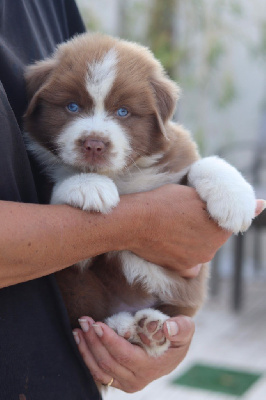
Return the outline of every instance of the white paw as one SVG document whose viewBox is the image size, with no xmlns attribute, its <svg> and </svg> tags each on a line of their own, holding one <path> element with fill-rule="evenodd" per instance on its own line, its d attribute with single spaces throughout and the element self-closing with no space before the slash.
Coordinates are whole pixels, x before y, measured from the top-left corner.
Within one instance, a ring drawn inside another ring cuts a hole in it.
<svg viewBox="0 0 266 400">
<path fill-rule="evenodd" d="M 117 188 L 113 181 L 108 177 L 90 173 L 83 173 L 81 174 L 75 175 L 60 182 L 55 185 L 52 193 L 51 204 L 66 204 L 89 211 L 95 211 L 103 213 L 107 213 L 119 203 L 119 196 Z"/>
<path fill-rule="evenodd" d="M 195 162 L 191 167 L 188 176 L 189 184 L 195 188 L 199 195 L 207 204 L 207 209 L 212 218 L 216 220 L 221 227 L 226 229 L 235 233 L 243 232 L 247 230 L 251 224 L 252 220 L 255 216 L 256 201 L 254 191 L 251 186 L 235 168 L 223 160 L 217 157 L 208 157 Z"/>
<path fill-rule="evenodd" d="M 165 336 L 163 330 L 163 323 L 170 318 L 158 310 L 150 309 L 139 310 L 133 317 L 130 313 L 122 312 L 111 317 L 107 318 L 105 322 L 121 336 L 122 336 L 132 343 L 137 344 L 144 348 L 149 355 L 155 357 L 161 356 L 170 346 L 170 341 Z"/>
</svg>

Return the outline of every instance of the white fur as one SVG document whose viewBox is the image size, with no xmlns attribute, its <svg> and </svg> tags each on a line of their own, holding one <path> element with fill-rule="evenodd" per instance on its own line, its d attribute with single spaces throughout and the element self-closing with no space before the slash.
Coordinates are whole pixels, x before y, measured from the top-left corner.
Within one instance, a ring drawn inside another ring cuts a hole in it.
<svg viewBox="0 0 266 400">
<path fill-rule="evenodd" d="M 83 173 L 81 174 L 75 175 L 55 184 L 52 194 L 51 200 L 51 204 L 67 204 L 89 211 L 95 211 L 103 213 L 107 213 L 119 203 L 119 195 L 116 187 L 113 181 L 108 177 L 90 173 L 88 174 Z"/>
<path fill-rule="evenodd" d="M 101 61 L 96 61 L 88 65 L 88 72 L 86 82 L 86 87 L 88 92 L 94 100 L 95 106 L 95 111 L 100 111 L 100 112 L 104 110 L 104 101 L 107 95 L 110 91 L 113 85 L 116 75 L 117 54 L 115 49 L 110 49 L 105 55 Z"/>
<path fill-rule="evenodd" d="M 254 192 L 252 188 L 238 171 L 232 166 L 220 158 L 214 156 L 201 159 L 193 164 L 190 169 L 188 176 L 189 184 L 195 188 L 199 195 L 207 204 L 207 208 L 209 213 L 218 223 L 221 227 L 226 229 L 235 233 L 242 232 L 248 229 L 255 215 L 256 202 Z"/>
<path fill-rule="evenodd" d="M 28 151 L 34 155 L 34 156 L 38 161 L 40 166 L 47 172 L 47 170 L 52 170 L 54 166 L 60 165 L 60 161 L 52 152 L 45 148 L 36 141 L 31 139 L 30 135 L 26 132 L 24 132 L 23 135 L 25 144 Z"/>
<path fill-rule="evenodd" d="M 141 168 L 145 168 L 150 167 L 157 163 L 163 156 L 165 154 L 161 153 L 157 153 L 159 154 L 156 154 L 148 156 L 144 156 L 140 157 L 136 162 L 136 165 Z"/>
<path fill-rule="evenodd" d="M 130 334 L 130 338 L 133 339 L 135 335 L 135 323 L 134 316 L 129 312 L 119 312 L 110 317 L 106 318 L 104 322 L 111 328 L 116 331 L 119 335 L 123 337 L 128 333 Z"/>
<path fill-rule="evenodd" d="M 133 343 L 141 345 L 147 352 L 150 356 L 157 357 L 163 354 L 170 346 L 170 341 L 164 337 L 159 341 L 154 339 L 153 335 L 163 328 L 163 324 L 169 317 L 158 310 L 150 309 L 144 309 L 137 312 L 134 316 L 126 312 L 122 312 L 106 319 L 105 322 L 108 326 L 115 330 L 119 335 L 124 337 L 126 334 L 130 334 L 129 341 Z M 150 333 L 147 328 L 147 324 L 151 322 L 158 322 L 157 328 L 154 332 Z M 140 334 L 144 334 L 150 341 L 150 346 L 143 343 L 139 335 Z M 139 326 L 139 322 L 145 319 L 143 327 Z"/>
<path fill-rule="evenodd" d="M 70 176 L 74 175 L 79 173 L 79 171 L 73 167 L 69 165 L 62 164 L 62 162 L 59 158 L 37 142 L 31 140 L 29 135 L 26 133 L 24 133 L 27 150 L 31 152 L 39 162 L 40 166 L 43 167 L 44 172 L 51 178 L 53 182 L 58 182 L 63 180 Z"/>
<path fill-rule="evenodd" d="M 103 112 L 98 112 L 90 117 L 77 117 L 73 122 L 63 129 L 57 139 L 57 143 L 59 148 L 59 155 L 64 163 L 73 165 L 82 169 L 88 167 L 87 161 L 83 159 L 80 152 L 77 147 L 77 140 L 87 135 L 88 137 L 92 133 L 97 133 L 102 140 L 110 141 L 114 147 L 111 156 L 108 160 L 111 164 L 98 168 L 102 171 L 108 173 L 108 171 L 115 171 L 123 169 L 127 161 L 127 157 L 130 152 L 130 141 L 128 136 L 119 123 L 102 111 Z"/>
<path fill-rule="evenodd" d="M 172 183 L 177 184 L 184 175 L 186 175 L 188 168 L 186 168 L 179 172 L 173 173 L 161 172 L 161 167 L 155 166 L 140 169 L 138 165 L 134 165 L 126 171 L 123 172 L 123 174 L 115 176 L 113 178 L 118 188 L 120 194 L 127 194 L 134 193 L 151 190 L 155 189 L 165 184 Z"/>
<path fill-rule="evenodd" d="M 145 261 L 129 251 L 122 251 L 118 253 L 123 265 L 123 271 L 126 278 L 129 284 L 140 282 L 147 292 L 154 295 L 158 295 L 162 296 L 172 291 L 173 288 L 176 284 L 171 277 L 171 276 L 165 273 L 165 269 L 152 263 Z"/>
</svg>

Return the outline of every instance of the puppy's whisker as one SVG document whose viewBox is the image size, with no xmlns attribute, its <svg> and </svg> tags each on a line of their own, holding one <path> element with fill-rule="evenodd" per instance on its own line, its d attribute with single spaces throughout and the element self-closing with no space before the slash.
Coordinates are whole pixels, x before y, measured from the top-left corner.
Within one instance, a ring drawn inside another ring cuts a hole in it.
<svg viewBox="0 0 266 400">
<path fill-rule="evenodd" d="M 128 157 L 132 162 L 132 163 L 138 170 L 142 175 L 143 173 L 143 172 L 138 166 L 135 161 L 132 157 L 128 156 Z"/>
</svg>

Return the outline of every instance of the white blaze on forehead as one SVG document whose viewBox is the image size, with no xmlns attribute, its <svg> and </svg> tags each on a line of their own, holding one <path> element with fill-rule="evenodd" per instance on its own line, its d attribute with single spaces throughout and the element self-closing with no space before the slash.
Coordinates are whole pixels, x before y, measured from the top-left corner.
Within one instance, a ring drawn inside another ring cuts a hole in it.
<svg viewBox="0 0 266 400">
<path fill-rule="evenodd" d="M 112 48 L 104 55 L 103 59 L 99 61 L 95 61 L 88 65 L 88 71 L 86 84 L 86 88 L 88 92 L 93 99 L 95 103 L 95 109 L 102 110 L 104 109 L 104 101 L 106 97 L 110 91 L 113 85 L 116 76 L 117 54 L 114 48 Z"/>
</svg>

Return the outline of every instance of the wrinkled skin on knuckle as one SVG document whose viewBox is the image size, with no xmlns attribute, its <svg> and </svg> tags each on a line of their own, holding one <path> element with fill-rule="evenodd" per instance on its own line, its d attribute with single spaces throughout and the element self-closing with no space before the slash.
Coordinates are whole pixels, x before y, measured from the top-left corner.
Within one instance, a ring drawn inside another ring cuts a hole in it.
<svg viewBox="0 0 266 400">
<path fill-rule="evenodd" d="M 93 378 L 95 382 L 98 382 L 102 384 L 104 383 L 103 380 L 104 379 L 101 373 L 100 372 L 96 372 L 90 371 Z"/>
<path fill-rule="evenodd" d="M 132 394 L 142 390 L 146 387 L 149 382 L 143 383 L 142 384 L 139 380 L 137 381 L 131 382 L 127 384 L 125 389 L 123 390 L 127 393 Z"/>
<path fill-rule="evenodd" d="M 182 268 L 187 269 L 191 268 L 195 265 L 194 264 L 196 265 L 197 263 L 195 260 L 195 262 L 188 260 L 184 259 L 186 260 L 183 260 L 181 264 L 182 266 Z"/>
<path fill-rule="evenodd" d="M 120 354 L 120 355 L 116 357 L 116 360 L 118 364 L 123 365 L 129 365 L 131 361 L 131 358 L 127 355 L 129 354 Z"/>
<path fill-rule="evenodd" d="M 125 386 L 123 390 L 128 393 L 134 393 L 143 390 L 150 382 L 154 380 L 154 370 L 153 372 L 147 371 L 146 367 L 138 368 L 138 369 L 136 373 L 133 372 L 132 379 L 129 380 L 131 381 L 126 382 Z"/>
<path fill-rule="evenodd" d="M 102 370 L 107 373 L 111 373 L 112 371 L 110 364 L 103 359 L 101 359 L 97 361 L 98 367 Z"/>
</svg>

